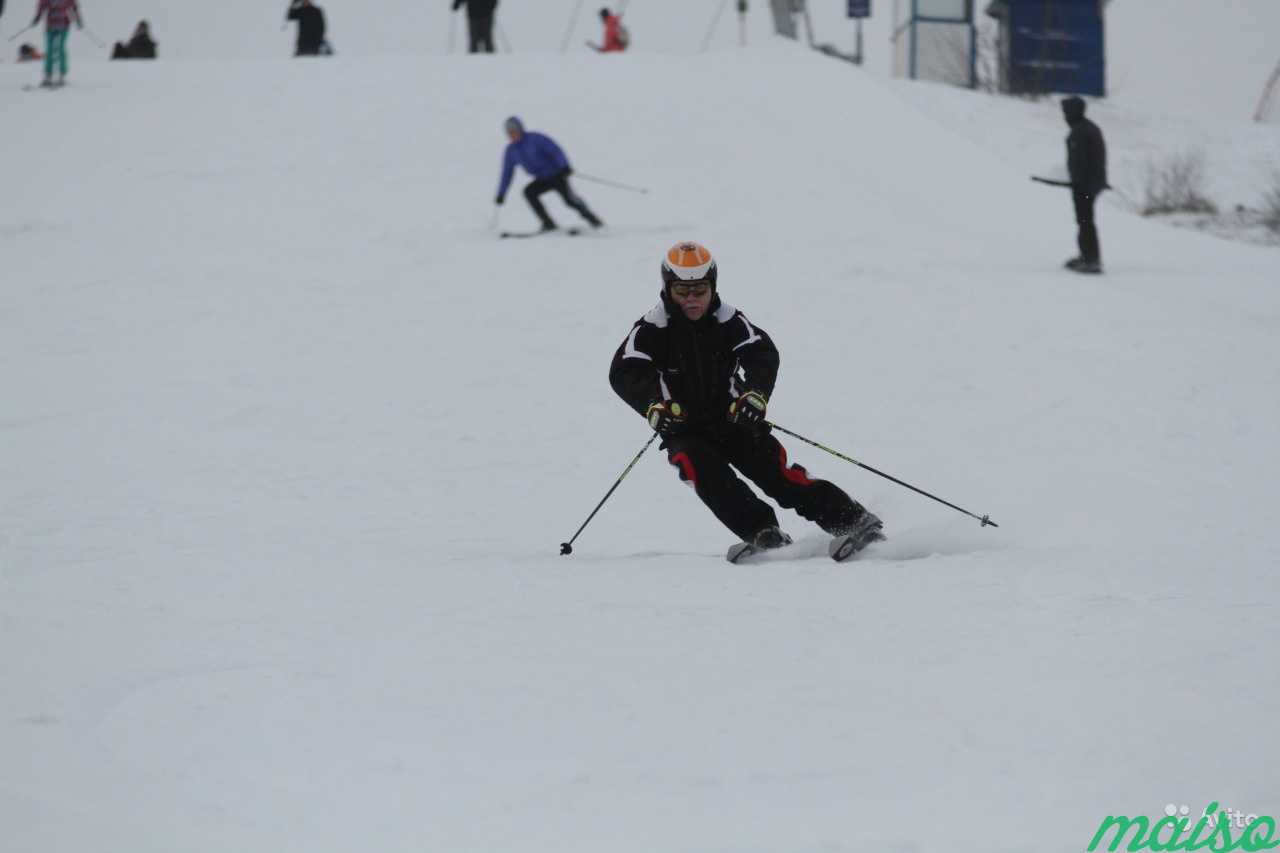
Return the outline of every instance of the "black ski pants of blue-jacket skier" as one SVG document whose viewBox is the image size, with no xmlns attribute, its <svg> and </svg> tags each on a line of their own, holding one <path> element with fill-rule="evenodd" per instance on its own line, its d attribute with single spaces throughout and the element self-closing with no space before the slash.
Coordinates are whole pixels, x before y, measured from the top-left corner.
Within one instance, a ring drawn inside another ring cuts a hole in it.
<svg viewBox="0 0 1280 853">
<path fill-rule="evenodd" d="M 564 172 L 549 178 L 537 178 L 524 189 L 524 195 L 537 217 L 545 228 L 553 228 L 557 226 L 548 214 L 539 197 L 550 191 L 556 191 L 568 206 L 574 209 L 592 226 L 598 226 L 602 223 L 587 206 L 583 200 L 573 192 L 568 183 L 568 173 Z"/>
<path fill-rule="evenodd" d="M 727 424 L 719 429 L 694 431 L 667 437 L 661 446 L 667 451 L 669 462 L 678 469 L 681 480 L 693 486 L 698 496 L 720 521 L 743 541 L 750 541 L 761 530 L 779 523 L 773 508 L 757 496 L 735 473 L 735 469 L 781 506 L 795 511 L 833 536 L 847 532 L 866 510 L 833 483 L 810 478 L 802 466 L 788 463 L 786 449 L 769 433 L 758 434 L 747 428 Z"/>
</svg>

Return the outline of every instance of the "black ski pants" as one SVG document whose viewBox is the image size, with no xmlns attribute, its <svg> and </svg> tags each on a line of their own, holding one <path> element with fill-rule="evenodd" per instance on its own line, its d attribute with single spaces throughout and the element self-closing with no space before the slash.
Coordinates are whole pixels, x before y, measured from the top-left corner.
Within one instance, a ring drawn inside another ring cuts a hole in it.
<svg viewBox="0 0 1280 853">
<path fill-rule="evenodd" d="M 541 201 L 540 196 L 550 191 L 556 191 L 568 206 L 574 209 L 589 223 L 594 226 L 598 226 L 602 223 L 587 206 L 583 200 L 573 192 L 568 183 L 568 172 L 549 178 L 540 178 L 533 181 L 525 188 L 524 194 L 533 211 L 544 227 L 555 227 L 555 222 L 550 217 Z"/>
<path fill-rule="evenodd" d="M 468 17 L 470 44 L 469 53 L 495 53 L 493 38 L 493 31 L 494 15 L 490 13 Z"/>
<path fill-rule="evenodd" d="M 770 434 L 755 434 L 748 429 L 727 425 L 715 431 L 695 431 L 668 437 L 662 444 L 682 481 L 692 485 L 699 497 L 720 521 L 742 540 L 749 541 L 762 529 L 779 524 L 774 509 L 758 497 L 735 473 L 734 468 L 782 507 L 795 510 L 801 516 L 816 523 L 829 534 L 838 535 L 848 530 L 866 510 L 838 487 L 828 481 L 811 479 L 802 465 L 788 464 L 785 448 Z"/>
<path fill-rule="evenodd" d="M 1100 263 L 1100 247 L 1099 238 L 1095 222 L 1094 207 L 1097 195 L 1078 189 L 1073 189 L 1073 200 L 1078 228 L 1077 240 L 1080 256 L 1084 260 L 1088 262 Z"/>
</svg>

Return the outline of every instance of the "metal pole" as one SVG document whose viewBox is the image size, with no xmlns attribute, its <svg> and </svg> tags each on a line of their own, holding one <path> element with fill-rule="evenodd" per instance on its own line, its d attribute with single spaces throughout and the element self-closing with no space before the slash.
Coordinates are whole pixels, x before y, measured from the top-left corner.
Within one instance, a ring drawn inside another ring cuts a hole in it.
<svg viewBox="0 0 1280 853">
<path fill-rule="evenodd" d="M 857 18 L 857 35 L 855 60 L 856 64 L 863 65 L 863 18 Z"/>
<path fill-rule="evenodd" d="M 560 555 L 566 555 L 572 554 L 572 544 L 577 538 L 608 499 L 614 492 L 658 436 L 656 430 L 629 464 L 623 471 L 612 486 L 568 542 L 561 543 Z"/>
<path fill-rule="evenodd" d="M 641 194 L 648 194 L 648 188 L 635 186 L 601 178 L 575 171 L 572 173 L 575 178 L 608 186 Z"/>
<path fill-rule="evenodd" d="M 563 54 L 567 52 L 572 35 L 583 4 L 583 0 L 579 0 L 575 5 L 563 38 L 560 52 Z"/>
<path fill-rule="evenodd" d="M 704 54 L 708 49 L 715 30 L 721 17 L 730 0 L 723 0 L 718 8 L 710 25 L 707 30 L 699 52 Z"/>
<path fill-rule="evenodd" d="M 15 33 L 7 39 L 10 42 L 15 41 L 19 37 L 25 33 L 35 28 L 38 24 L 32 24 Z"/>
<path fill-rule="evenodd" d="M 974 519 L 979 520 L 982 526 L 1000 526 L 995 522 L 990 520 L 989 515 L 978 516 L 964 509 L 853 458 L 843 454 L 815 441 L 800 435 L 777 424 L 765 421 L 770 427 L 820 449 L 832 455 L 933 500 Z"/>
</svg>

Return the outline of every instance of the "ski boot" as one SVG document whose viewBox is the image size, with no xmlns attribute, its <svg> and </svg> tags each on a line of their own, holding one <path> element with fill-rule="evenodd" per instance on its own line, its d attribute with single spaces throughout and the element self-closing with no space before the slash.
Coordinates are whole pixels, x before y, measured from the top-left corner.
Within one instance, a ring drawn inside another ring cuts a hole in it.
<svg viewBox="0 0 1280 853">
<path fill-rule="evenodd" d="M 727 562 L 736 563 L 742 559 L 761 552 L 776 549 L 793 543 L 792 538 L 775 525 L 764 528 L 756 533 L 751 539 L 731 546 L 726 554 Z"/>
<path fill-rule="evenodd" d="M 838 562 L 848 559 L 873 542 L 882 541 L 886 538 L 882 533 L 883 523 L 876 515 L 864 509 L 862 514 L 848 529 L 836 533 L 829 547 L 829 555 Z"/>
<path fill-rule="evenodd" d="M 753 546 L 761 550 L 767 550 L 779 548 L 793 543 L 792 538 L 775 525 L 763 529 L 754 536 L 752 542 Z"/>
</svg>

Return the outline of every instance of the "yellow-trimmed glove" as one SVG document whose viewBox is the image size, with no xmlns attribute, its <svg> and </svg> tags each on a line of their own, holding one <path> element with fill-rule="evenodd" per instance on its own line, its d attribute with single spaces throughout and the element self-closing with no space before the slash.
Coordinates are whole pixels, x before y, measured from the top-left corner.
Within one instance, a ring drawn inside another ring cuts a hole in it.
<svg viewBox="0 0 1280 853">
<path fill-rule="evenodd" d="M 728 418 L 732 423 L 753 427 L 758 427 L 764 422 L 767 406 L 767 400 L 763 394 L 755 391 L 747 391 L 729 406 Z"/>
<path fill-rule="evenodd" d="M 681 405 L 677 402 L 664 400 L 651 403 L 646 412 L 646 419 L 653 430 L 664 435 L 669 435 L 683 427 L 685 422 L 685 414 Z"/>
</svg>

